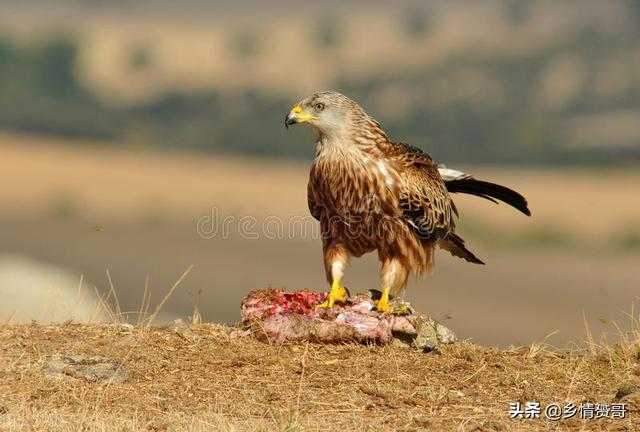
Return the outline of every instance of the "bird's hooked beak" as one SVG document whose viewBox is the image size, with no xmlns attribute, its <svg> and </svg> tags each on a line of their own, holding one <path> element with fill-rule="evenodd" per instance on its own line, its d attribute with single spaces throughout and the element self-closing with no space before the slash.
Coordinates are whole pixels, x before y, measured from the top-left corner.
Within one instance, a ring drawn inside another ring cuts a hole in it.
<svg viewBox="0 0 640 432">
<path fill-rule="evenodd" d="M 311 114 L 299 104 L 294 106 L 285 118 L 285 126 L 287 129 L 291 125 L 308 122 L 309 121 L 318 119 L 318 117 Z"/>
</svg>

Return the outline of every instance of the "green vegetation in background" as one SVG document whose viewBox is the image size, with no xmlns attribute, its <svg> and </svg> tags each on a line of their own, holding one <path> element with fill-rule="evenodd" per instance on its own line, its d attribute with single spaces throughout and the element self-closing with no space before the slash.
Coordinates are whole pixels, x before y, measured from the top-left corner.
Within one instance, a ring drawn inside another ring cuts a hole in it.
<svg viewBox="0 0 640 432">
<path fill-rule="evenodd" d="M 229 96 L 210 94 L 191 95 L 177 94 L 166 95 L 153 103 L 124 110 L 125 117 L 129 119 L 126 131 L 136 137 L 144 136 L 146 141 L 162 147 L 209 151 L 224 153 L 247 153 L 257 155 L 284 155 L 300 157 L 313 155 L 312 145 L 307 146 L 294 145 L 284 128 L 284 114 L 290 107 L 291 102 L 284 99 L 267 98 L 256 92 L 245 92 Z"/>
<path fill-rule="evenodd" d="M 640 85 L 635 84 L 622 98 L 599 99 L 587 88 L 560 110 L 550 111 L 534 104 L 536 87 L 545 68 L 555 59 L 568 53 L 581 59 L 588 65 L 596 65 L 619 52 L 631 49 L 637 41 L 599 32 L 592 28 L 586 27 L 549 49 L 524 53 L 518 56 L 494 58 L 478 53 L 468 53 L 437 67 L 422 71 L 385 71 L 354 81 L 338 81 L 333 87 L 358 100 L 383 123 L 390 136 L 423 147 L 437 159 L 450 163 L 569 164 L 604 164 L 637 163 L 640 159 L 640 146 L 621 148 L 571 148 L 563 144 L 562 121 L 573 116 L 637 108 L 640 104 Z M 310 158 L 314 152 L 309 131 L 297 127 L 285 134 L 283 118 L 293 102 L 290 98 L 269 96 L 257 90 L 240 92 L 215 91 L 192 94 L 173 93 L 162 96 L 151 102 L 128 108 L 110 106 L 96 98 L 75 76 L 77 48 L 72 39 L 59 37 L 29 45 L 19 45 L 7 39 L 0 39 L 0 128 L 74 137 L 91 137 L 113 142 L 202 151 Z M 463 98 L 437 104 L 428 103 L 430 91 L 460 71 L 481 71 L 496 80 L 503 89 L 503 103 L 478 107 Z M 397 87 L 411 90 L 412 96 L 407 114 L 385 118 L 381 100 L 372 96 Z M 335 18 L 320 19 L 322 32 L 311 36 L 324 48 L 335 47 L 341 40 L 341 27 Z M 238 33 L 234 46 L 239 57 L 259 53 L 258 35 L 252 30 Z M 141 74 L 152 65 L 153 57 L 145 46 L 133 46 L 129 60 L 131 67 Z M 429 37 L 427 17 L 413 14 L 410 20 L 405 16 L 406 31 L 415 36 Z M 592 68 L 588 67 L 585 87 L 594 79 Z"/>
<path fill-rule="evenodd" d="M 636 252 L 640 251 L 640 229 L 629 229 L 622 232 L 617 236 L 613 244 L 617 247 L 619 251 L 624 252 Z"/>
<path fill-rule="evenodd" d="M 77 54 L 77 47 L 69 38 L 54 38 L 38 44 L 26 46 L 19 46 L 6 39 L 0 39 L 0 127 L 17 130 L 61 135 L 73 137 L 93 137 L 105 139 L 113 139 L 118 137 L 122 123 L 115 112 L 102 104 L 88 91 L 79 84 L 76 78 L 74 65 Z"/>
</svg>

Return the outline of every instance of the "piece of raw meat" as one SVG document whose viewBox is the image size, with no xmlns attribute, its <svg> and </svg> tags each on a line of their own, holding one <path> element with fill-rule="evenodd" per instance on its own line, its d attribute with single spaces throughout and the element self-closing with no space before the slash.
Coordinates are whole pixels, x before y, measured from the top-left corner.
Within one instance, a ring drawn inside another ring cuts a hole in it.
<svg viewBox="0 0 640 432">
<path fill-rule="evenodd" d="M 269 289 L 253 291 L 244 298 L 241 305 L 242 322 L 249 331 L 258 338 L 265 341 L 300 341 L 307 340 L 326 343 L 335 343 L 351 341 L 389 343 L 431 351 L 442 343 L 453 343 L 456 339 L 455 335 L 448 329 L 429 317 L 415 314 L 401 315 L 384 314 L 373 310 L 374 303 L 371 297 L 365 294 L 358 294 L 351 296 L 346 304 L 337 304 L 331 309 L 317 308 L 317 305 L 325 301 L 327 293 L 308 290 L 289 292 L 274 288 Z"/>
</svg>

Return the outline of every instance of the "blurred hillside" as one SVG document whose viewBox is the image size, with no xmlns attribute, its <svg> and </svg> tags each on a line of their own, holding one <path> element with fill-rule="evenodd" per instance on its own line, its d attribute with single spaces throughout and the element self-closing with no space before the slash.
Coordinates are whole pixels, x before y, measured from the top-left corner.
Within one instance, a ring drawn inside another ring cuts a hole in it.
<svg viewBox="0 0 640 432">
<path fill-rule="evenodd" d="M 636 163 L 640 158 L 640 50 L 639 7 L 636 1 L 528 1 L 512 0 L 477 2 L 370 2 L 309 4 L 291 1 L 218 3 L 202 2 L 68 0 L 55 2 L 9 0 L 0 4 L 0 129 L 91 139 L 112 145 L 300 157 L 312 157 L 311 139 L 300 131 L 285 134 L 281 121 L 292 104 L 315 90 L 333 88 L 353 97 L 382 122 L 393 138 L 418 144 L 439 160 L 451 163 L 602 164 Z"/>
</svg>

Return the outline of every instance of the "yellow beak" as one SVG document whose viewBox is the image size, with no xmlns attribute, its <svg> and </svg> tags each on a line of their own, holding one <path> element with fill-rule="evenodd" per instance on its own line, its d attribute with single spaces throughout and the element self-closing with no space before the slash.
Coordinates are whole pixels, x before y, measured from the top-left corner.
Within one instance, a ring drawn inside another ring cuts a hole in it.
<svg viewBox="0 0 640 432">
<path fill-rule="evenodd" d="M 319 118 L 318 117 L 308 113 L 299 105 L 295 105 L 288 114 L 285 119 L 285 126 L 287 129 L 289 125 L 297 124 L 307 122 L 311 120 L 315 120 Z"/>
</svg>

